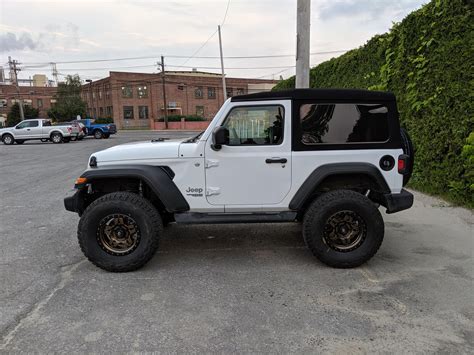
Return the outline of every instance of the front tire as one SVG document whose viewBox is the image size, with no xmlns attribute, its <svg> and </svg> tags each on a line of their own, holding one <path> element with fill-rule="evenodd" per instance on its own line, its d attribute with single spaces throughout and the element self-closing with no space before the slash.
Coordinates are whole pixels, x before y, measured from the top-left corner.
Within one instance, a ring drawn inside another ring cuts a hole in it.
<svg viewBox="0 0 474 355">
<path fill-rule="evenodd" d="M 146 199 L 136 194 L 128 192 L 114 192 L 101 197 L 88 206 L 80 220 L 78 228 L 78 238 L 81 249 L 86 257 L 95 265 L 105 270 L 113 272 L 126 272 L 138 269 L 147 263 L 153 256 L 158 248 L 159 237 L 163 234 L 162 220 L 156 208 Z"/>
<path fill-rule="evenodd" d="M 326 193 L 314 200 L 305 213 L 303 221 L 303 236 L 306 244 L 311 251 L 319 260 L 327 265 L 338 268 L 350 268 L 359 266 L 366 262 L 374 256 L 383 241 L 384 233 L 384 224 L 382 216 L 372 201 L 362 194 L 349 190 L 335 190 Z"/>
<path fill-rule="evenodd" d="M 2 140 L 5 145 L 13 145 L 14 143 L 14 139 L 12 135 L 10 134 L 5 134 L 4 136 L 3 134 Z"/>
</svg>

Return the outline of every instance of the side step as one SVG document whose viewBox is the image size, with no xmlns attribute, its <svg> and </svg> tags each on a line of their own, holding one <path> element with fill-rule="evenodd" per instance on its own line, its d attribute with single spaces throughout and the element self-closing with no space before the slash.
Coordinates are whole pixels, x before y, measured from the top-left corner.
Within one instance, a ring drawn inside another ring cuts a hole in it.
<svg viewBox="0 0 474 355">
<path fill-rule="evenodd" d="M 289 211 L 284 212 L 266 213 L 199 213 L 193 212 L 177 213 L 174 215 L 176 223 L 189 224 L 213 224 L 236 223 L 264 223 L 287 222 L 294 222 L 296 218 L 297 212 Z"/>
</svg>

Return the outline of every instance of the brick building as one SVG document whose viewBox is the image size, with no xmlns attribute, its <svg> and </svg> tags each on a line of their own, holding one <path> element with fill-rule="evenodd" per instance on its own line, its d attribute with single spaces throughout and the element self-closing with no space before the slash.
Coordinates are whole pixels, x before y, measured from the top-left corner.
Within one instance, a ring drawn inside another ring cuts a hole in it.
<svg viewBox="0 0 474 355">
<path fill-rule="evenodd" d="M 27 86 L 19 86 L 20 93 L 18 95 L 16 86 L 12 85 L 0 85 L 0 127 L 6 118 L 8 113 L 15 102 L 20 98 L 23 100 L 23 105 L 30 106 L 39 109 L 39 117 L 43 118 L 47 118 L 47 112 L 55 101 L 54 96 L 57 91 L 57 87 Z"/>
<path fill-rule="evenodd" d="M 82 90 L 82 96 L 88 107 L 88 115 L 95 118 L 102 117 L 112 117 L 119 128 L 136 127 L 153 127 L 153 120 L 163 117 L 165 112 L 162 87 L 162 74 L 157 74 L 122 72 L 110 72 L 108 77 L 83 85 Z M 166 84 L 167 115 L 196 115 L 211 119 L 219 109 L 223 102 L 222 84 L 221 75 L 197 71 L 185 72 L 167 71 L 165 75 Z M 270 80 L 235 78 L 226 78 L 226 84 L 228 96 L 232 96 L 261 91 L 269 91 L 277 82 Z"/>
</svg>

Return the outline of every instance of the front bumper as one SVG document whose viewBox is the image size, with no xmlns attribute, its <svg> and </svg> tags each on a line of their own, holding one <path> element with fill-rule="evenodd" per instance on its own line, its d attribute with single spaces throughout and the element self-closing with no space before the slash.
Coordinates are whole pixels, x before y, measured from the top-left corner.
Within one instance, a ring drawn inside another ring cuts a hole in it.
<svg viewBox="0 0 474 355">
<path fill-rule="evenodd" d="M 404 189 L 402 189 L 400 193 L 394 194 L 387 194 L 379 195 L 376 199 L 379 203 L 387 208 L 387 213 L 395 213 L 404 210 L 409 209 L 413 204 L 414 198 L 413 194 Z"/>
<path fill-rule="evenodd" d="M 67 195 L 64 199 L 64 205 L 66 210 L 68 211 L 75 212 L 81 214 L 82 214 L 83 208 L 83 201 L 82 195 L 83 191 L 81 190 L 75 189 L 70 191 L 69 191 Z"/>
</svg>

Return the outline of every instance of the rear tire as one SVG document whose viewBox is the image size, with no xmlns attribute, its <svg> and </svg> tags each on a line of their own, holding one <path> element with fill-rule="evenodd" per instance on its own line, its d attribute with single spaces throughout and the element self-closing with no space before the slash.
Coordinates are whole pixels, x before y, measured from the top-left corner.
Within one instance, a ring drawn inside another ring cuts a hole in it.
<svg viewBox="0 0 474 355">
<path fill-rule="evenodd" d="M 374 256 L 383 241 L 384 233 L 384 223 L 380 212 L 366 196 L 350 190 L 335 190 L 326 193 L 314 200 L 305 213 L 303 221 L 303 236 L 306 244 L 311 251 L 319 260 L 327 265 L 338 268 L 347 268 L 356 267 L 366 262 Z"/>
<path fill-rule="evenodd" d="M 60 133 L 54 132 L 53 134 L 52 132 L 50 139 L 54 144 L 58 144 L 63 142 L 63 137 Z"/>
<path fill-rule="evenodd" d="M 94 138 L 97 139 L 102 139 L 103 137 L 103 135 L 102 131 L 98 130 L 96 130 L 92 133 L 94 133 Z"/>
<path fill-rule="evenodd" d="M 95 265 L 105 270 L 113 272 L 124 272 L 136 270 L 146 264 L 153 256 L 158 248 L 159 237 L 163 234 L 162 220 L 156 208 L 146 199 L 136 194 L 128 192 L 114 192 L 101 197 L 88 206 L 80 220 L 78 228 L 78 238 L 81 249 L 86 257 Z"/>
<path fill-rule="evenodd" d="M 10 134 L 5 134 L 2 136 L 2 140 L 5 145 L 10 145 L 14 144 L 14 139 L 12 135 Z"/>
</svg>

